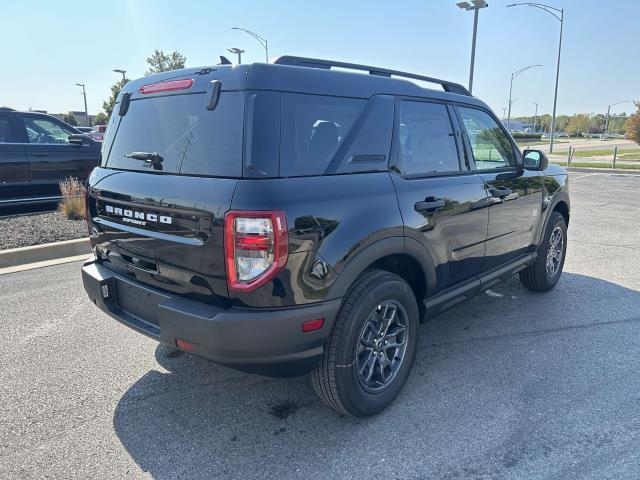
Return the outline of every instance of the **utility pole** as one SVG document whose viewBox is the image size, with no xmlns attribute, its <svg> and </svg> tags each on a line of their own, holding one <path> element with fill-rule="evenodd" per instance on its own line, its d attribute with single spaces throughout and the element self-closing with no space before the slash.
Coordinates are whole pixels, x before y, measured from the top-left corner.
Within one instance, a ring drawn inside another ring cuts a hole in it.
<svg viewBox="0 0 640 480">
<path fill-rule="evenodd" d="M 535 134 L 536 132 L 538 108 L 538 103 L 536 102 L 534 102 L 535 108 L 534 121 L 534 123 L 533 130 Z"/>
<path fill-rule="evenodd" d="M 489 7 L 485 0 L 471 0 L 471 3 L 464 1 L 457 3 L 457 6 L 462 9 L 468 11 L 474 11 L 474 21 L 472 41 L 472 45 L 469 80 L 469 92 L 472 93 L 475 58 L 476 44 L 477 32 L 479 9 Z"/>
<path fill-rule="evenodd" d="M 82 93 L 84 97 L 85 116 L 87 124 L 90 128 L 91 124 L 90 119 L 88 114 L 87 103 L 85 87 L 85 84 L 82 84 L 76 83 L 76 85 L 82 87 Z"/>
</svg>

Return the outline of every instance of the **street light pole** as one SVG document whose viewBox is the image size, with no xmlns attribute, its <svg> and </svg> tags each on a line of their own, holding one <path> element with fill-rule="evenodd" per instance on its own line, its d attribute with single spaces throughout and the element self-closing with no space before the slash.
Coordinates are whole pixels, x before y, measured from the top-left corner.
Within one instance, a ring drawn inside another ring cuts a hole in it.
<svg viewBox="0 0 640 480">
<path fill-rule="evenodd" d="M 269 61 L 268 46 L 268 42 L 267 40 L 256 33 L 246 29 L 239 27 L 233 27 L 230 29 L 235 30 L 239 30 L 244 32 L 248 34 L 254 38 L 264 47 L 265 51 L 265 57 L 267 64 Z"/>
<path fill-rule="evenodd" d="M 626 101 L 622 101 L 612 104 L 608 106 L 605 124 L 604 132 L 601 138 L 601 140 L 602 140 L 608 137 L 608 132 L 610 120 L 610 110 L 612 106 L 615 106 L 624 103 L 634 103 L 634 101 L 632 100 L 628 100 Z"/>
<path fill-rule="evenodd" d="M 89 118 L 87 106 L 87 101 L 86 97 L 85 84 L 82 84 L 76 83 L 76 85 L 82 87 L 82 93 L 84 97 L 85 117 L 87 122 L 87 126 L 91 126 L 90 118 Z"/>
<path fill-rule="evenodd" d="M 542 65 L 537 64 L 535 65 L 531 65 L 520 69 L 516 71 L 511 74 L 510 89 L 509 96 L 508 111 L 507 126 L 507 130 L 511 130 L 510 129 L 511 107 L 513 102 L 512 101 L 512 94 L 513 80 L 522 73 L 527 70 L 536 67 L 541 67 Z"/>
<path fill-rule="evenodd" d="M 235 54 L 237 54 L 238 58 L 238 65 L 240 65 L 242 63 L 241 58 L 241 54 L 245 52 L 245 51 L 239 48 L 235 47 L 227 49 L 228 52 Z"/>
<path fill-rule="evenodd" d="M 464 1 L 457 3 L 457 6 L 462 9 L 468 11 L 474 11 L 474 21 L 472 43 L 469 80 L 469 92 L 472 93 L 473 83 L 473 79 L 475 60 L 476 43 L 478 19 L 479 10 L 482 8 L 489 7 L 485 0 L 472 0 L 471 3 Z"/>
<path fill-rule="evenodd" d="M 534 133 L 536 133 L 537 120 L 538 108 L 538 103 L 536 102 L 534 102 L 535 108 L 534 120 L 534 124 L 533 129 Z"/>
<path fill-rule="evenodd" d="M 121 73 L 122 74 L 122 78 L 123 84 L 126 79 L 125 73 L 126 75 L 126 70 L 120 69 L 113 69 L 113 72 L 117 73 Z"/>
<path fill-rule="evenodd" d="M 528 3 L 516 3 L 508 5 L 506 7 L 521 6 L 529 6 L 540 9 L 554 16 L 560 23 L 560 32 L 558 49 L 557 66 L 553 109 L 550 138 L 550 146 L 549 153 L 553 153 L 554 138 L 555 134 L 556 114 L 557 100 L 559 77 L 561 53 L 562 39 L 564 15 L 564 9 L 560 9 L 544 4 L 526 2 Z"/>
</svg>

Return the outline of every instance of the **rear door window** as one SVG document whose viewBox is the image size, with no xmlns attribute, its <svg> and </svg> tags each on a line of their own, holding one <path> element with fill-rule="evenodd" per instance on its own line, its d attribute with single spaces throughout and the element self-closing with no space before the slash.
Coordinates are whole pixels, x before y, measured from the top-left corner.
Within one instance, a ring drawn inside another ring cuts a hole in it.
<svg viewBox="0 0 640 480">
<path fill-rule="evenodd" d="M 23 118 L 29 139 L 29 143 L 38 144 L 60 144 L 65 145 L 69 144 L 68 139 L 70 135 L 77 134 L 77 132 L 67 127 L 60 123 L 44 118 L 25 116 Z"/>
<path fill-rule="evenodd" d="M 322 175 L 326 170 L 341 144 L 355 123 L 366 104 L 366 100 L 359 99 L 297 94 L 284 94 L 282 108 L 281 155 L 280 177 Z"/>
<path fill-rule="evenodd" d="M 118 169 L 156 173 L 232 177 L 242 177 L 242 152 L 244 105 L 244 92 L 221 92 L 219 104 L 211 111 L 206 109 L 204 93 L 158 96 L 132 100 L 125 116 L 121 117 L 113 139 L 105 166 Z M 162 158 L 161 169 L 154 169 L 150 163 L 128 157 L 134 152 L 156 153 Z M 109 124 L 107 137 L 111 136 L 114 125 Z"/>
<path fill-rule="evenodd" d="M 405 176 L 416 176 L 459 171 L 460 166 L 456 142 L 447 107 L 443 104 L 413 101 L 402 101 L 400 110 L 398 167 Z"/>
<path fill-rule="evenodd" d="M 9 117 L 0 117 L 0 143 L 14 143 L 18 141 L 13 134 L 9 121 Z"/>
</svg>

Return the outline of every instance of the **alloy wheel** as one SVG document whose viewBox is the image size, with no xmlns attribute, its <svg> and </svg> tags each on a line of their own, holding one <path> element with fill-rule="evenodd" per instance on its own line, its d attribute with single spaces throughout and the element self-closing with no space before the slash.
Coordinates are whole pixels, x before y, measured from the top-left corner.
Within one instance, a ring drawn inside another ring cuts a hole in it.
<svg viewBox="0 0 640 480">
<path fill-rule="evenodd" d="M 378 392 L 384 389 L 393 382 L 404 360 L 408 342 L 408 326 L 406 310 L 397 302 L 392 300 L 388 300 L 377 305 L 370 314 L 361 331 L 356 351 L 356 367 L 359 380 L 364 389 L 370 392 Z"/>
<path fill-rule="evenodd" d="M 561 265 L 564 247 L 564 241 L 562 229 L 557 225 L 552 232 L 548 244 L 548 248 L 546 262 L 546 273 L 551 278 L 555 277 L 559 270 Z"/>
</svg>

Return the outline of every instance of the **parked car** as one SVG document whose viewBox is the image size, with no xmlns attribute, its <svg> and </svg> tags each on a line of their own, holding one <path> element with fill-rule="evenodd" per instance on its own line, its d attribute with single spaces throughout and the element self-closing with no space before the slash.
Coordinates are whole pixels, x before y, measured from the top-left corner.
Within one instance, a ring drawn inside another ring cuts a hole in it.
<svg viewBox="0 0 640 480">
<path fill-rule="evenodd" d="M 106 125 L 97 125 L 93 127 L 91 131 L 88 135 L 95 140 L 101 142 L 103 141 L 106 130 Z"/>
<path fill-rule="evenodd" d="M 72 127 L 77 130 L 81 133 L 85 134 L 89 133 L 93 131 L 93 127 L 77 126 Z"/>
<path fill-rule="evenodd" d="M 76 129 L 53 117 L 45 114 L 29 112 L 21 112 L 5 107 L 0 109 L 0 206 L 19 204 L 55 202 L 60 199 L 59 182 L 68 177 L 76 177 L 84 182 L 92 169 L 100 163 L 100 144 L 80 133 Z"/>
<path fill-rule="evenodd" d="M 82 267 L 83 284 L 92 302 L 117 321 L 155 340 L 242 371 L 279 376 L 310 372 L 314 389 L 327 404 L 342 413 L 362 417 L 378 413 L 393 401 L 410 373 L 418 345 L 419 323 L 518 272 L 524 286 L 535 291 L 551 290 L 559 280 L 565 256 L 569 207 L 566 170 L 549 162 L 540 150 L 521 152 L 489 107 L 454 82 L 369 66 L 287 56 L 268 64 L 195 68 L 153 75 L 129 82 L 118 97 L 104 143 L 105 158 L 89 177 L 88 214 L 94 258 Z M 425 89 L 407 79 L 423 80 L 440 86 L 444 91 Z"/>
</svg>

